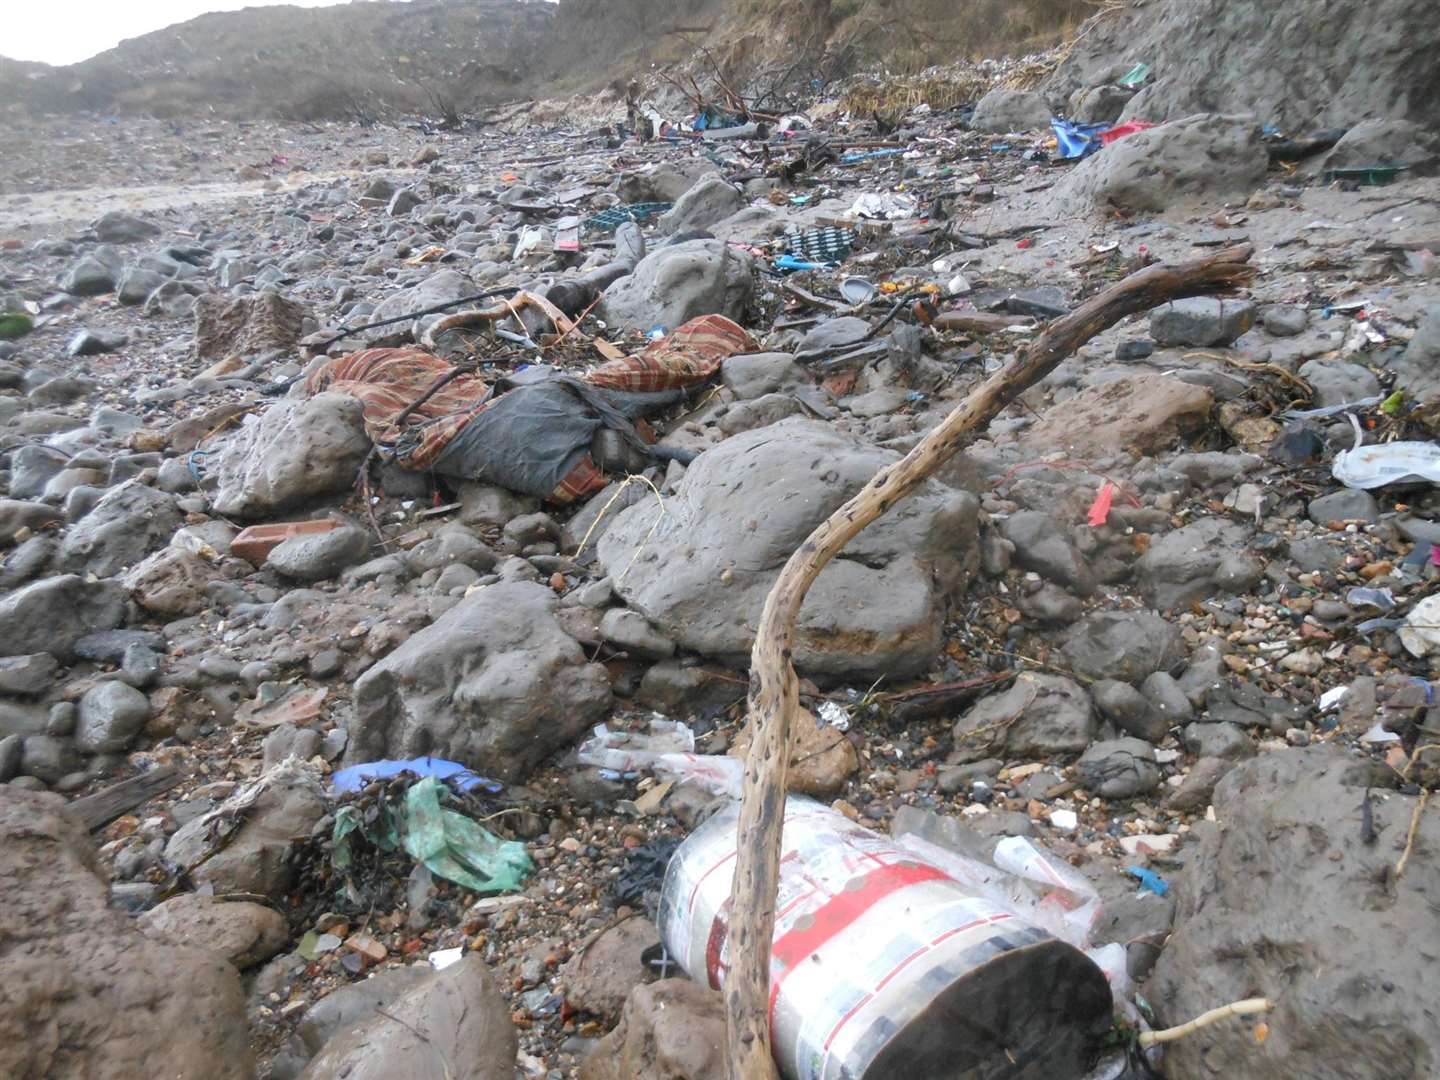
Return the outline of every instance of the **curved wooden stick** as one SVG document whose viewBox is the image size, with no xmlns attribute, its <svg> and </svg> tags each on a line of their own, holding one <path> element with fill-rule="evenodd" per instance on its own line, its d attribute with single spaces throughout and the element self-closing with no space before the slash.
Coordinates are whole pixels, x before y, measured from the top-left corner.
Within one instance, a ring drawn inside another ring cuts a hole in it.
<svg viewBox="0 0 1440 1080">
<path fill-rule="evenodd" d="M 911 492 L 1025 390 L 1054 369 L 1085 342 L 1122 319 L 1171 300 L 1234 288 L 1249 281 L 1255 272 L 1247 263 L 1254 249 L 1238 244 L 1200 261 L 1144 268 L 1091 298 L 1073 312 L 1052 322 L 1024 355 L 980 384 L 933 430 L 902 459 L 881 469 L 865 487 L 816 528 L 791 556 L 767 597 L 752 652 L 748 713 L 755 732 L 747 758 L 742 806 L 738 824 L 739 847 L 732 885 L 732 917 L 729 938 L 731 968 L 724 983 L 727 1018 L 727 1072 L 730 1080 L 777 1080 L 770 1044 L 768 988 L 791 724 L 798 705 L 798 684 L 793 665 L 793 633 L 804 598 L 819 573 L 859 532 Z"/>
</svg>

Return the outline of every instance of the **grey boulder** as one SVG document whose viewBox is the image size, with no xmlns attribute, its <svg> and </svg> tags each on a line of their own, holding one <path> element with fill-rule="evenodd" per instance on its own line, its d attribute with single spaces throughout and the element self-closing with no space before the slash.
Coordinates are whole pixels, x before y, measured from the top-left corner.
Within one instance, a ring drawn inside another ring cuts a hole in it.
<svg viewBox="0 0 1440 1080">
<path fill-rule="evenodd" d="M 1048 103 L 1041 94 L 1030 91 L 1007 89 L 998 87 L 986 93 L 976 105 L 970 125 L 975 131 L 999 133 L 1048 130 L 1053 113 Z"/>
<path fill-rule="evenodd" d="M 152 714 L 147 695 L 120 681 L 106 681 L 92 688 L 80 699 L 78 723 L 75 736 L 78 748 L 91 753 L 122 753 Z"/>
<path fill-rule="evenodd" d="M 1257 316 L 1257 306 L 1249 301 L 1202 297 L 1193 297 L 1170 302 L 1152 310 L 1150 316 L 1150 334 L 1158 344 L 1168 347 L 1195 347 L 1204 348 L 1231 345 L 1254 326 Z"/>
<path fill-rule="evenodd" d="M 609 679 L 603 666 L 587 662 L 581 646 L 556 622 L 557 601 L 552 589 L 530 582 L 504 582 L 476 590 L 365 673 L 355 685 L 353 718 L 347 755 L 354 762 L 434 754 L 464 763 L 484 774 L 506 780 L 518 780 L 552 752 L 567 745 L 604 716 L 612 703 Z"/>
<path fill-rule="evenodd" d="M 0 599 L 0 657 L 20 655 L 41 651 L 63 658 L 68 657 L 79 639 L 93 632 L 113 629 L 125 622 L 126 604 L 123 592 L 113 583 L 101 581 L 89 582 L 77 575 L 63 575 L 42 580 L 12 592 Z"/>
<path fill-rule="evenodd" d="M 1074 672 L 1086 678 L 1099 680 L 1111 679 L 1137 685 L 1153 672 L 1167 670 L 1186 658 L 1180 629 L 1161 617 L 1146 611 L 1096 611 L 1071 628 L 1061 651 L 1064 661 Z"/>
<path fill-rule="evenodd" d="M 356 472 L 371 446 L 363 424 L 363 407 L 358 400 L 340 394 L 322 393 L 310 399 L 277 402 L 254 423 L 243 426 L 214 459 L 217 489 L 212 502 L 219 513 L 240 518 L 260 518 L 319 497 L 344 491 L 354 484 Z"/>
<path fill-rule="evenodd" d="M 508 1005 L 480 956 L 469 952 L 463 959 L 415 984 L 372 1016 L 336 1033 L 302 1073 L 302 1080 L 388 1080 L 401 1076 L 422 1080 L 514 1080 L 519 1043 Z"/>
<path fill-rule="evenodd" d="M 1153 213 L 1209 198 L 1246 197 L 1263 181 L 1269 162 L 1259 126 L 1252 118 L 1199 114 L 1130 135 L 1080 163 L 1059 185 L 1055 195 L 1058 206 L 1069 212 L 1116 209 Z"/>
<path fill-rule="evenodd" d="M 1166 534 L 1151 544 L 1138 563 L 1142 586 L 1149 600 L 1160 610 L 1172 610 L 1220 593 L 1241 593 L 1260 580 L 1263 570 L 1258 561 L 1244 553 L 1250 532 L 1245 525 L 1206 518 Z"/>
<path fill-rule="evenodd" d="M 1086 790 L 1103 798 L 1130 798 L 1156 790 L 1161 781 L 1160 769 L 1155 762 L 1154 748 L 1148 742 L 1134 738 L 1120 739 L 1095 743 L 1081 756 L 1076 766 L 1079 781 Z"/>
<path fill-rule="evenodd" d="M 93 574 L 97 577 L 111 577 L 138 563 L 149 553 L 167 543 L 184 521 L 174 497 L 132 479 L 107 492 L 87 515 L 69 531 L 60 547 L 61 566 L 68 572 Z"/>
<path fill-rule="evenodd" d="M 1270 752 L 1230 770 L 1213 790 L 1217 823 L 1195 830 L 1200 842 L 1188 850 L 1171 937 L 1154 970 L 1146 995 L 1159 1006 L 1161 1025 L 1179 1024 L 1223 1002 L 1264 995 L 1276 1004 L 1266 1018 L 1272 1038 L 1257 1041 L 1252 1023 L 1230 1022 L 1207 1028 L 1203 1038 L 1178 1040 L 1167 1047 L 1165 1071 L 1174 1080 L 1268 1080 L 1279 1075 L 1328 1080 L 1376 1080 L 1430 1076 L 1440 1058 L 1440 1030 L 1433 1005 L 1435 896 L 1440 893 L 1440 865 L 1424 853 L 1440 850 L 1440 815 L 1415 813 L 1416 797 L 1385 789 L 1395 777 L 1336 746 Z M 1414 850 L 1402 878 L 1394 874 L 1415 819 Z"/>
<path fill-rule="evenodd" d="M 900 455 L 855 441 L 820 422 L 792 419 L 732 437 L 694 461 L 659 515 L 653 500 L 642 500 L 616 515 L 598 543 L 599 559 L 621 598 L 678 646 L 737 665 L 746 663 L 763 603 L 784 562 L 815 527 Z M 926 670 L 939 650 L 944 612 L 978 562 L 976 497 L 932 479 L 857 537 L 820 574 L 801 609 L 795 644 L 795 662 L 806 674 L 850 678 L 902 677 Z"/>
<path fill-rule="evenodd" d="M 1089 745 L 1097 729 L 1090 699 L 1081 685 L 1063 676 L 1023 672 L 1007 690 L 988 696 L 966 711 L 953 728 L 956 761 L 971 762 L 995 756 L 1028 759 L 1081 754 Z"/>
<path fill-rule="evenodd" d="M 634 272 L 608 286 L 600 300 L 600 313 L 609 324 L 624 329 L 648 330 L 657 324 L 671 330 L 697 316 L 718 313 L 737 320 L 742 318 L 753 297 L 755 261 L 748 253 L 737 251 L 722 241 L 699 239 L 663 247 L 641 259 Z"/>
<path fill-rule="evenodd" d="M 212 885 L 216 893 L 252 893 L 278 900 L 283 898 L 296 878 L 292 856 L 297 844 L 307 840 L 327 809 L 325 790 L 314 768 L 291 757 L 226 799 L 220 806 L 184 824 L 169 838 L 164 857 L 188 872 L 197 885 Z"/>
<path fill-rule="evenodd" d="M 659 232 L 669 235 L 695 229 L 704 229 L 721 221 L 745 207 L 745 200 L 740 191 L 719 176 L 708 176 L 703 178 L 676 200 L 670 210 L 661 216 L 658 222 Z"/>
<path fill-rule="evenodd" d="M 190 1077 L 211 1080 L 252 1080 L 254 1073 L 240 979 L 234 968 L 215 953 L 148 939 L 124 914 L 109 906 L 109 884 L 85 829 L 58 797 L 22 791 L 12 785 L 0 785 L 0 879 L 5 882 L 5 949 L 0 961 L 0 1076 L 132 1080 L 137 1077 Z"/>
<path fill-rule="evenodd" d="M 364 529 L 350 525 L 326 532 L 296 536 L 279 543 L 268 555 L 265 565 L 293 581 L 314 582 L 335 577 L 343 570 L 364 560 L 369 551 L 370 537 Z"/>
</svg>

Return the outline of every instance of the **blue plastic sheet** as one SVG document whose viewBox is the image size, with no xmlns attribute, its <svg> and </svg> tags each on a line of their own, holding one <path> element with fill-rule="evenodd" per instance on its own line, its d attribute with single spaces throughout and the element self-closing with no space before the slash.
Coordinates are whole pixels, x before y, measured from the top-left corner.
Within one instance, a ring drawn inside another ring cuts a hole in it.
<svg viewBox="0 0 1440 1080">
<path fill-rule="evenodd" d="M 1099 136 L 1112 126 L 1106 123 L 1086 124 L 1077 124 L 1058 118 L 1052 118 L 1051 125 L 1058 142 L 1058 157 L 1065 160 L 1077 160 L 1085 157 L 1103 147 Z"/>
<path fill-rule="evenodd" d="M 374 780 L 390 778 L 405 773 L 452 782 L 455 790 L 464 793 L 479 788 L 494 794 L 504 789 L 502 784 L 478 775 L 459 763 L 431 757 L 421 757 L 407 760 L 382 760 L 348 767 L 332 774 L 331 783 L 336 792 L 347 793 L 359 791 Z"/>
</svg>

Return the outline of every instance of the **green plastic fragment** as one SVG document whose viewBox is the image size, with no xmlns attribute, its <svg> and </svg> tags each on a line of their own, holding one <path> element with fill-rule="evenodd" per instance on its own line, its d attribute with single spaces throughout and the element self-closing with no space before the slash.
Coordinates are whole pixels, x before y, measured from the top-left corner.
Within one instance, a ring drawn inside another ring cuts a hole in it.
<svg viewBox="0 0 1440 1080">
<path fill-rule="evenodd" d="M 28 314 L 16 312 L 8 312 L 0 316 L 0 339 L 7 340 L 17 339 L 31 332 L 34 328 L 34 322 Z"/>
<path fill-rule="evenodd" d="M 1403 406 L 1405 395 L 1404 390 L 1396 390 L 1383 401 L 1380 405 L 1380 410 L 1387 415 L 1392 416 L 1398 415 Z"/>
<path fill-rule="evenodd" d="M 1129 87 L 1138 85 L 1144 82 L 1149 75 L 1148 65 L 1142 62 L 1137 64 L 1118 81 L 1118 85 Z"/>
<path fill-rule="evenodd" d="M 410 787 L 406 793 L 403 811 L 404 850 L 439 876 L 478 892 L 487 893 L 511 891 L 517 888 L 532 868 L 532 862 L 522 842 L 503 841 L 463 814 L 442 808 L 440 800 L 445 788 L 438 778 L 426 777 Z"/>
</svg>

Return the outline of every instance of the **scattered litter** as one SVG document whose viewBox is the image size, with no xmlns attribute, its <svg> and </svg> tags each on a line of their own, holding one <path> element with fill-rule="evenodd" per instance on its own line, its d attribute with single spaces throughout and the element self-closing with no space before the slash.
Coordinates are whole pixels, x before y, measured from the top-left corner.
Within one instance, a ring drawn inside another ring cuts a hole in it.
<svg viewBox="0 0 1440 1080">
<path fill-rule="evenodd" d="M 1367 744 L 1385 744 L 1400 741 L 1400 736 L 1384 729 L 1381 723 L 1377 721 L 1365 732 L 1360 737 L 1360 741 Z"/>
<path fill-rule="evenodd" d="M 872 193 L 861 194 L 850 207 L 849 213 L 864 218 L 888 220 L 903 220 L 915 216 L 916 202 L 912 197 L 891 193 Z"/>
<path fill-rule="evenodd" d="M 1399 631 L 1400 642 L 1410 654 L 1417 657 L 1425 657 L 1440 650 L 1440 593 L 1421 599 L 1409 613 Z"/>
<path fill-rule="evenodd" d="M 442 971 L 462 959 L 465 951 L 464 946 L 434 951 L 429 954 L 428 959 L 432 968 L 437 971 Z"/>
<path fill-rule="evenodd" d="M 1112 988 L 1098 962 L 1031 916 L 1044 911 L 1062 921 L 1094 896 L 1059 895 L 1074 872 L 1046 859 L 1039 883 L 954 855 L 913 836 L 891 841 L 812 801 L 793 796 L 786 802 L 772 966 L 775 1055 L 785 1074 L 796 1080 L 866 1073 L 883 1046 L 886 1061 L 896 1066 L 921 1053 L 934 1060 L 936 1038 L 952 1040 L 983 1073 L 1008 1069 L 1007 1050 L 1023 1038 L 1029 1067 L 1044 1076 L 1080 1075 L 1088 1063 L 1079 1059 L 1087 1030 L 1103 1025 L 1113 1009 Z M 668 950 L 693 980 L 724 987 L 730 959 L 730 894 L 738 805 L 719 811 L 680 846 L 666 872 L 658 926 Z M 963 1009 L 968 1023 L 943 1031 L 927 1020 L 925 1004 Z M 865 1010 L 857 1010 L 853 986 L 883 987 Z M 1047 1004 L 1037 1009 L 1030 987 L 1044 984 Z M 1030 871 L 1038 851 L 1012 853 Z M 1024 908 L 1005 902 L 1010 890 L 1028 899 Z M 1123 978 L 1124 948 L 1119 947 L 1119 977 Z M 1103 958 L 1114 964 L 1116 949 Z"/>
<path fill-rule="evenodd" d="M 831 700 L 823 701 L 816 711 L 817 718 L 823 726 L 827 726 L 842 732 L 848 731 L 851 723 L 851 716 L 848 710 L 838 702 Z"/>
<path fill-rule="evenodd" d="M 1168 882 L 1161 876 L 1146 868 L 1136 866 L 1126 868 L 1125 873 L 1135 878 L 1139 881 L 1142 891 L 1146 891 L 1162 897 L 1168 894 L 1170 886 Z"/>
<path fill-rule="evenodd" d="M 464 793 L 479 789 L 498 794 L 503 788 L 502 784 L 480 776 L 461 764 L 434 757 L 421 757 L 405 760 L 382 760 L 352 766 L 336 771 L 331 777 L 331 786 L 338 793 L 358 792 L 375 780 L 391 778 L 406 773 L 421 777 L 431 776 L 447 782 L 454 790 Z"/>
</svg>

